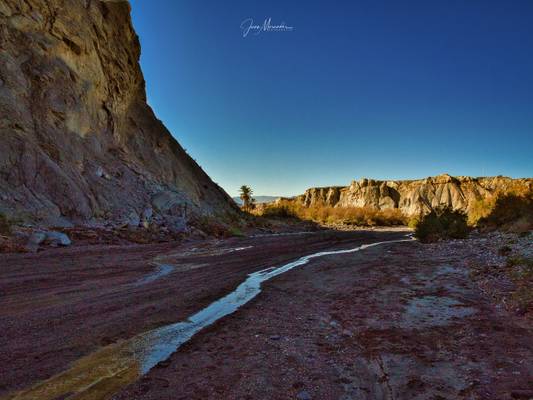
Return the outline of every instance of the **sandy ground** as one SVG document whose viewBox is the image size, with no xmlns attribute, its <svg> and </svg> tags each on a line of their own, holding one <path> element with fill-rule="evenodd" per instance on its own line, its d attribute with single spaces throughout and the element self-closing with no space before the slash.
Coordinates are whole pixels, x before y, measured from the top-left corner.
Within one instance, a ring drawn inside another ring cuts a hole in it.
<svg viewBox="0 0 533 400">
<path fill-rule="evenodd" d="M 357 253 L 322 257 L 265 283 L 261 294 L 236 312 L 197 334 L 192 340 L 138 381 L 115 394 L 114 399 L 490 399 L 533 398 L 533 331 L 529 322 L 495 305 L 469 277 L 464 261 L 468 254 L 459 246 L 454 253 L 412 242 L 373 247 Z M 402 238 L 405 232 L 323 232 L 312 234 L 235 239 L 178 245 L 108 246 L 51 250 L 35 255 L 5 255 L 0 263 L 0 397 L 30 386 L 68 368 L 74 361 L 107 345 L 159 326 L 182 320 L 235 288 L 250 272 L 278 265 L 320 250 L 349 248 L 365 243 Z M 157 270 L 157 263 L 171 264 L 176 268 L 155 280 L 145 279 Z"/>
</svg>

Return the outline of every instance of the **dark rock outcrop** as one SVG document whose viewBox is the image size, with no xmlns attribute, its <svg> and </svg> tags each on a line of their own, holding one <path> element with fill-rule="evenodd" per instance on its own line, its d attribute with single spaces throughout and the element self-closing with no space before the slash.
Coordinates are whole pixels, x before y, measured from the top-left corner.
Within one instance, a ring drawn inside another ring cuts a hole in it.
<svg viewBox="0 0 533 400">
<path fill-rule="evenodd" d="M 173 138 L 146 103 L 144 79 L 139 65 L 140 45 L 131 23 L 129 2 L 123 1 L 76 0 L 0 0 L 0 212 L 12 218 L 50 225 L 99 223 L 105 221 L 121 224 L 141 224 L 149 220 L 164 220 L 166 214 L 186 219 L 193 215 L 216 215 L 239 212 L 234 203 L 221 188 L 216 185 Z M 154 209 L 154 216 L 146 211 Z"/>
</svg>

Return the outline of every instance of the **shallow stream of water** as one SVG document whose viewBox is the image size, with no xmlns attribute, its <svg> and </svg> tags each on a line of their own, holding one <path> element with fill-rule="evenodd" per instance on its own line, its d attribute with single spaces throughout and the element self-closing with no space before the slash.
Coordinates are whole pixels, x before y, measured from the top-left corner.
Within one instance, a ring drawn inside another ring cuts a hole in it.
<svg viewBox="0 0 533 400">
<path fill-rule="evenodd" d="M 300 266 L 307 264 L 312 259 L 326 256 L 353 253 L 367 248 L 389 243 L 410 241 L 413 239 L 404 239 L 363 245 L 352 249 L 320 252 L 305 256 L 281 266 L 268 268 L 251 274 L 235 290 L 183 321 L 161 327 L 138 335 L 128 340 L 107 346 L 77 361 L 70 369 L 15 395 L 7 398 L 17 399 L 52 400 L 58 398 L 71 399 L 102 399 L 135 381 L 159 363 L 165 361 L 184 343 L 205 327 L 234 312 L 258 295 L 261 291 L 261 284 L 266 281 Z M 154 273 L 144 278 L 144 283 L 148 283 L 172 271 L 172 266 L 162 265 Z"/>
</svg>

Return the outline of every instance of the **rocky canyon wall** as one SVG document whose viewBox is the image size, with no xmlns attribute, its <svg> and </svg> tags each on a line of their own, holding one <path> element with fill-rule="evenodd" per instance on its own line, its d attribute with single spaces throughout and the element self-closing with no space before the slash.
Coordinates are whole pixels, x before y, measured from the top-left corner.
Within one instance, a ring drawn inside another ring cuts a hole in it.
<svg viewBox="0 0 533 400">
<path fill-rule="evenodd" d="M 0 0 L 0 212 L 10 217 L 46 225 L 90 224 L 104 221 L 136 225 L 147 219 L 159 218 L 170 224 L 181 224 L 193 214 L 212 215 L 238 212 L 234 203 L 221 188 L 216 185 L 174 139 L 147 104 L 144 79 L 139 64 L 140 46 L 130 18 L 130 4 L 126 1 L 75 0 Z"/>
<path fill-rule="evenodd" d="M 370 179 L 363 179 L 359 181 L 353 181 L 349 187 L 336 187 L 314 188 L 308 189 L 303 195 L 297 196 L 293 200 L 305 206 L 324 205 L 338 207 L 371 207 L 379 209 L 398 208 L 407 215 L 416 215 L 427 212 L 439 206 L 448 206 L 454 209 L 468 212 L 475 202 L 499 191 L 506 192 L 513 189 L 528 191 L 533 190 L 533 179 L 529 178 L 521 179 L 513 179 L 505 177 L 487 177 L 483 178 L 455 177 L 445 174 L 439 176 L 416 180 L 383 181 Z"/>
</svg>

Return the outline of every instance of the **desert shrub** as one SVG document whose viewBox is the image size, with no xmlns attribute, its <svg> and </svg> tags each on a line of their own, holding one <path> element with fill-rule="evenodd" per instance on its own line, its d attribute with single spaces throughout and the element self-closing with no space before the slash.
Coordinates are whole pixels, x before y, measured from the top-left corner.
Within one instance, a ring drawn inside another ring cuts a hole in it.
<svg viewBox="0 0 533 400">
<path fill-rule="evenodd" d="M 476 226 L 480 220 L 487 217 L 491 212 L 495 204 L 498 197 L 497 195 L 493 195 L 476 201 L 470 206 L 468 213 L 468 222 L 470 226 Z"/>
<path fill-rule="evenodd" d="M 510 194 L 499 195 L 495 200 L 491 210 L 477 220 L 477 226 L 486 230 L 495 229 L 505 229 L 517 232 L 526 232 L 533 229 L 533 193 L 530 192 L 522 195 Z"/>
<path fill-rule="evenodd" d="M 533 276 L 533 258 L 519 257 L 509 257 L 506 264 L 508 268 L 509 267 L 520 266 L 520 265 L 525 267 L 528 272 Z"/>
<path fill-rule="evenodd" d="M 334 208 L 330 210 L 326 209 L 329 213 L 327 222 L 336 223 L 338 222 L 350 225 L 363 226 L 381 226 L 406 225 L 406 219 L 399 209 L 393 209 L 379 210 L 368 207 L 348 207 L 346 208 Z"/>
<path fill-rule="evenodd" d="M 238 227 L 234 226 L 230 226 L 228 229 L 228 231 L 229 235 L 234 236 L 240 237 L 244 237 L 245 235 L 242 230 Z"/>
<path fill-rule="evenodd" d="M 407 219 L 403 213 L 398 209 L 386 209 L 377 213 L 375 216 L 376 225 L 404 225 L 407 223 Z"/>
<path fill-rule="evenodd" d="M 470 225 L 488 229 L 495 229 L 500 228 L 506 224 L 508 229 L 510 225 L 517 224 L 523 227 L 529 223 L 530 229 L 533 224 L 532 210 L 533 198 L 533 192 L 529 185 L 517 182 L 515 182 L 498 189 L 490 195 L 473 203 L 469 208 L 468 219 Z"/>
<path fill-rule="evenodd" d="M 196 216 L 191 219 L 190 225 L 200 230 L 209 236 L 213 236 L 219 238 L 226 238 L 234 236 L 246 236 L 241 227 L 246 225 L 245 221 L 237 220 L 233 218 L 229 218 L 224 219 L 217 215 L 204 215 L 202 216 Z"/>
<path fill-rule="evenodd" d="M 282 204 L 272 203 L 274 204 L 269 204 L 264 207 L 259 212 L 261 216 L 269 218 L 291 218 L 296 217 L 296 214 L 292 208 L 287 204 L 280 203 Z"/>
<path fill-rule="evenodd" d="M 283 200 L 265 206 L 256 210 L 257 215 L 273 218 L 296 218 L 324 224 L 341 224 L 357 226 L 381 226 L 404 225 L 407 223 L 407 219 L 399 209 L 392 209 L 380 210 L 369 207 L 335 207 L 323 205 L 314 205 L 306 207 L 293 201 Z"/>
<path fill-rule="evenodd" d="M 4 214 L 0 213 L 0 235 L 6 236 L 10 236 L 12 232 L 12 225 L 10 221 Z"/>
<path fill-rule="evenodd" d="M 469 228 L 467 222 L 467 218 L 466 214 L 460 211 L 453 210 L 448 207 L 444 207 L 432 211 L 428 214 L 422 217 L 416 226 L 415 231 L 415 237 L 419 239 L 422 242 L 432 242 L 444 239 L 459 239 L 467 237 L 469 232 Z"/>
<path fill-rule="evenodd" d="M 407 224 L 409 228 L 414 229 L 415 229 L 419 222 L 421 218 L 421 216 L 413 216 L 409 218 Z"/>
</svg>

